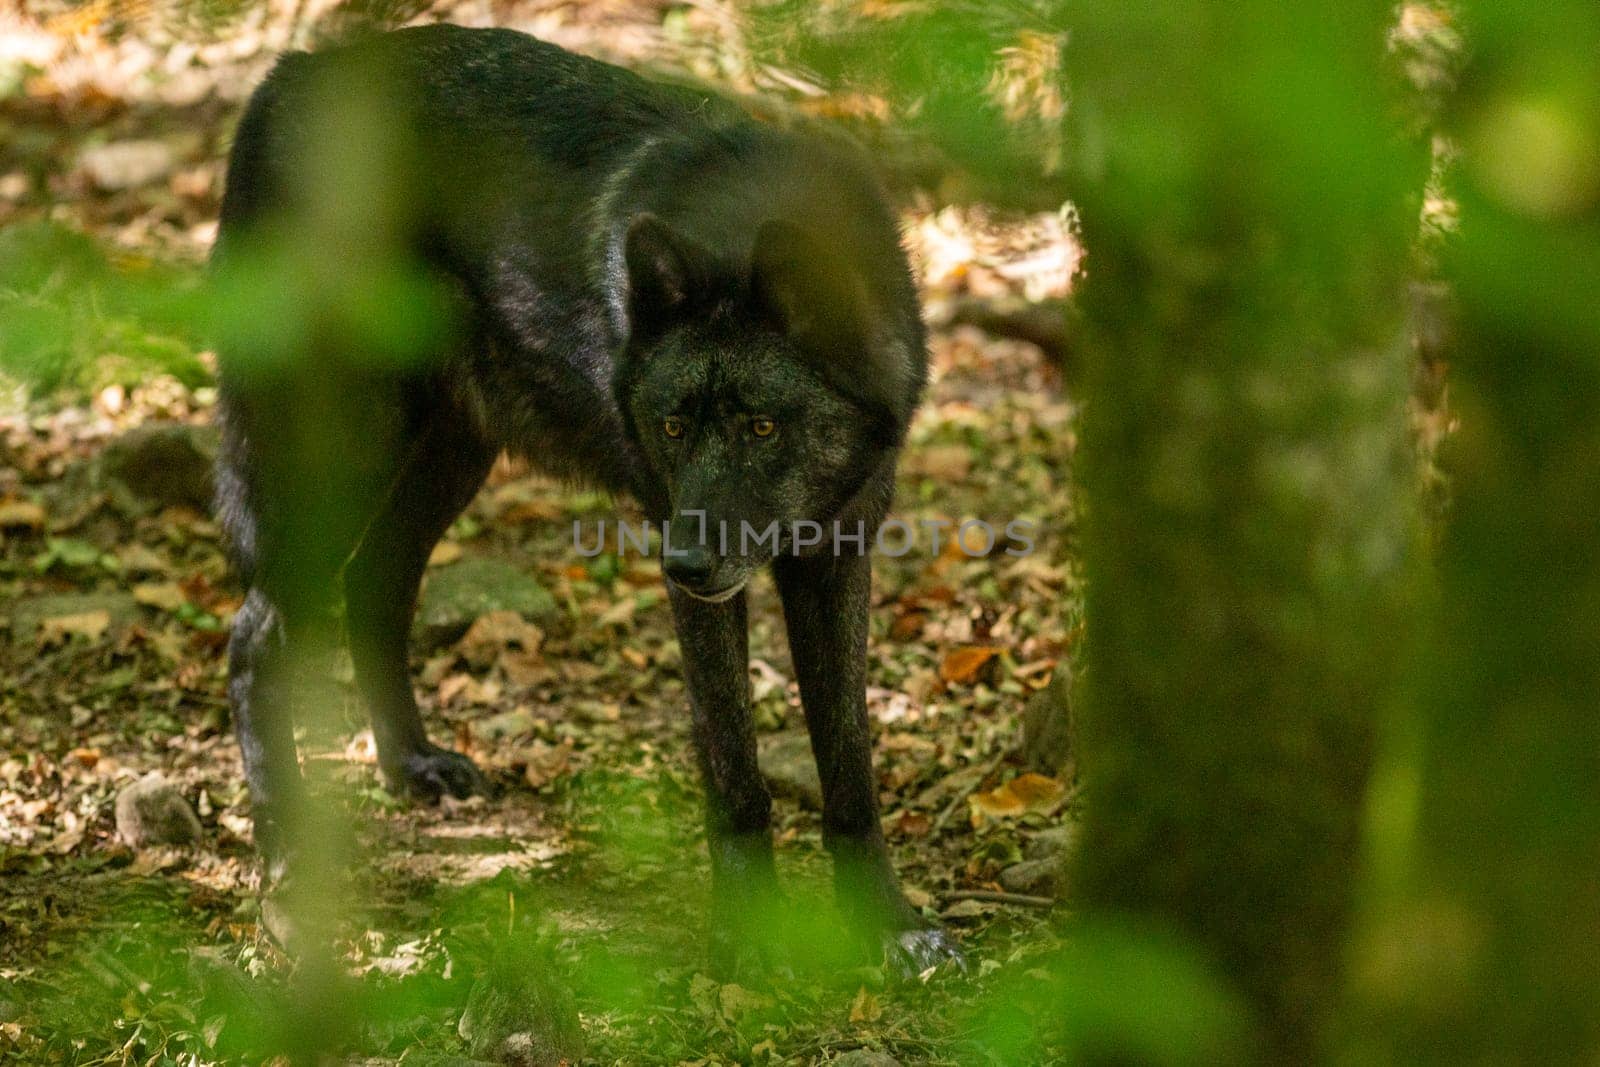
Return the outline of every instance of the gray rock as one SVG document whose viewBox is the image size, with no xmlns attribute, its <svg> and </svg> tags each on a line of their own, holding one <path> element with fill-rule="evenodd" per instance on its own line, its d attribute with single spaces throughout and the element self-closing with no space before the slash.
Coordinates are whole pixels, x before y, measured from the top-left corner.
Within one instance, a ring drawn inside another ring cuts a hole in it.
<svg viewBox="0 0 1600 1067">
<path fill-rule="evenodd" d="M 41 627 L 49 620 L 74 616 L 81 616 L 104 611 L 108 618 L 107 635 L 116 635 L 139 618 L 139 608 L 131 593 L 117 591 L 104 593 L 70 593 L 33 596 L 18 600 L 10 606 L 12 640 L 19 645 L 30 645 L 38 638 Z"/>
<path fill-rule="evenodd" d="M 901 1067 L 900 1061 L 885 1052 L 862 1049 L 856 1049 L 842 1054 L 829 1063 L 834 1067 Z"/>
<path fill-rule="evenodd" d="M 558 984 L 559 966 L 546 953 L 518 941 L 508 943 L 472 987 L 457 1029 L 470 1055 L 520 1067 L 553 1067 L 564 1062 L 577 1062 L 583 1053 L 583 1038 L 576 1008 L 568 992 Z"/>
<path fill-rule="evenodd" d="M 530 709 L 525 707 L 518 707 L 473 723 L 470 728 L 475 739 L 486 744 L 531 733 L 538 723 Z"/>
<path fill-rule="evenodd" d="M 114 191 L 134 188 L 148 184 L 164 177 L 177 165 L 177 154 L 167 142 L 151 139 L 131 139 L 88 147 L 79 156 L 80 166 L 94 184 L 103 190 Z"/>
<path fill-rule="evenodd" d="M 1024 846 L 1024 859 L 1056 859 L 1064 862 L 1066 858 L 1077 847 L 1078 827 L 1074 824 L 1065 824 L 1041 830 L 1031 836 Z"/>
<path fill-rule="evenodd" d="M 429 571 L 420 599 L 415 626 L 419 642 L 427 649 L 435 649 L 459 639 L 478 617 L 492 611 L 511 610 L 535 622 L 548 621 L 559 611 L 554 598 L 538 581 L 517 567 L 497 560 L 470 558 Z"/>
<path fill-rule="evenodd" d="M 1061 869 L 1061 861 L 1056 857 L 1022 861 L 1007 868 L 1000 873 L 999 880 L 1006 890 L 1017 893 L 1049 896 L 1053 894 L 1057 886 Z"/>
<path fill-rule="evenodd" d="M 111 440 L 94 460 L 91 481 L 94 488 L 104 492 L 119 509 L 135 516 L 166 506 L 183 505 L 208 513 L 214 492 L 213 471 L 217 447 L 217 435 L 215 429 L 179 423 L 147 423 Z"/>
<path fill-rule="evenodd" d="M 115 820 L 119 835 L 130 847 L 139 848 L 151 846 L 188 846 L 198 842 L 202 834 L 202 827 L 196 814 L 181 794 L 158 774 L 151 774 L 123 788 L 115 800 Z"/>
<path fill-rule="evenodd" d="M 822 810 L 822 789 L 807 733 L 803 730 L 789 730 L 762 736 L 759 741 L 759 762 L 770 789 L 776 795 L 791 798 L 810 810 Z"/>
<path fill-rule="evenodd" d="M 1030 699 L 1024 711 L 1022 754 L 1029 770 L 1048 776 L 1071 779 L 1075 771 L 1075 723 L 1071 695 L 1072 679 L 1067 663 L 1063 661 L 1057 667 L 1049 685 Z"/>
</svg>

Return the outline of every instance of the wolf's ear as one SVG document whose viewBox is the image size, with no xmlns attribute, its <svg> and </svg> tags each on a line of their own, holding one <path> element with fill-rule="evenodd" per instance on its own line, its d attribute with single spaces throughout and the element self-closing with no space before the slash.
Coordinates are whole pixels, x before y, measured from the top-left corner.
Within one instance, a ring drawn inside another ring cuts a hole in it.
<svg viewBox="0 0 1600 1067">
<path fill-rule="evenodd" d="M 867 312 L 867 296 L 862 278 L 848 260 L 807 230 L 785 220 L 773 219 L 763 224 L 756 236 L 752 258 L 752 287 L 757 300 L 781 330 L 820 349 L 837 349 L 841 344 L 863 344 Z"/>
<path fill-rule="evenodd" d="M 800 348 L 828 382 L 863 405 L 874 421 L 883 423 L 891 437 L 898 432 L 896 412 L 904 406 L 909 370 L 899 347 L 883 342 L 874 328 L 876 317 L 865 279 L 851 259 L 836 245 L 793 223 L 776 219 L 766 222 L 757 233 L 752 256 L 751 286 L 757 303 L 780 330 L 796 340 Z"/>
<path fill-rule="evenodd" d="M 643 213 L 632 220 L 624 239 L 624 258 L 627 274 L 627 305 L 630 330 L 636 333 L 649 333 L 672 319 L 688 304 L 702 280 L 705 251 L 653 214 Z"/>
</svg>

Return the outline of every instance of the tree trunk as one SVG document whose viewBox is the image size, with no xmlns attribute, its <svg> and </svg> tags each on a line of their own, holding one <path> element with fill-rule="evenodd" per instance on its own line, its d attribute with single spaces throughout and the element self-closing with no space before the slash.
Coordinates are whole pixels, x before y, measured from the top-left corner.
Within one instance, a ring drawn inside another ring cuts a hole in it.
<svg viewBox="0 0 1600 1067">
<path fill-rule="evenodd" d="M 1472 62 L 1462 82 L 1456 117 L 1461 137 L 1461 230 L 1445 261 L 1458 298 L 1459 324 L 1451 389 L 1462 427 L 1446 453 L 1455 498 L 1440 556 L 1441 612 L 1422 699 L 1421 813 L 1400 900 L 1380 909 L 1371 947 L 1360 955 L 1361 991 L 1389 1008 L 1398 1061 L 1417 1063 L 1600 1063 L 1600 334 L 1600 106 L 1592 72 L 1600 47 L 1600 10 L 1589 0 L 1551 3 L 1482 3 L 1469 12 Z"/>
<path fill-rule="evenodd" d="M 1397 147 L 1379 77 L 1389 5 L 1179 5 L 1154 33 L 1143 8 L 1116 0 L 1089 0 L 1077 10 L 1070 53 L 1087 261 L 1083 478 L 1087 492 L 1088 662 L 1080 732 L 1088 811 L 1076 879 L 1077 901 L 1092 915 L 1120 915 L 1155 933 L 1182 937 L 1249 1005 L 1257 1056 L 1268 1062 L 1311 1062 L 1324 1050 L 1355 883 L 1362 808 L 1375 723 L 1393 694 L 1409 629 L 1415 529 L 1405 406 L 1410 371 L 1403 338 L 1408 192 L 1420 188 L 1422 171 Z"/>
</svg>

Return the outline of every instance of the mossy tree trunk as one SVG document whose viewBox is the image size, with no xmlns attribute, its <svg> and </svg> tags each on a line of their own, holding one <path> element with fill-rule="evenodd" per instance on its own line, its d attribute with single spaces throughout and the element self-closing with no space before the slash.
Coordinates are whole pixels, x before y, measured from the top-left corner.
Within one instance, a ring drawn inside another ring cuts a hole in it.
<svg viewBox="0 0 1600 1067">
<path fill-rule="evenodd" d="M 1364 992 L 1383 994 L 1393 1013 L 1397 1063 L 1600 1063 L 1600 297 L 1600 86 L 1594 77 L 1600 49 L 1600 10 L 1591 0 L 1527 3 L 1485 1 L 1466 10 L 1470 60 L 1452 111 L 1463 158 L 1459 170 L 1461 229 L 1444 264 L 1457 289 L 1460 323 L 1451 394 L 1462 426 L 1447 455 L 1455 500 L 1440 555 L 1440 620 L 1422 697 L 1422 798 L 1409 899 L 1381 920 Z"/>
<path fill-rule="evenodd" d="M 1088 269 L 1082 300 L 1088 330 L 1082 476 L 1088 494 L 1089 658 L 1080 737 L 1088 803 L 1075 895 L 1089 914 L 1119 915 L 1188 941 L 1251 1007 L 1258 1055 L 1272 1062 L 1310 1062 L 1322 1049 L 1336 996 L 1360 845 L 1361 812 L 1375 725 L 1393 697 L 1409 630 L 1415 532 L 1405 407 L 1409 376 L 1401 329 L 1409 234 L 1423 168 L 1398 145 L 1381 70 L 1389 5 L 1169 4 L 1160 19 L 1121 0 L 1088 0 L 1076 10 L 1068 57 Z"/>
</svg>

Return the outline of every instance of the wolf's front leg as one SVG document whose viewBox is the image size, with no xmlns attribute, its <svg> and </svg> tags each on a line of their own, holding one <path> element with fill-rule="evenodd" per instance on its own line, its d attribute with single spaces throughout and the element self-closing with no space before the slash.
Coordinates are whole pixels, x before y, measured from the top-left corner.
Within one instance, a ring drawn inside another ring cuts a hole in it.
<svg viewBox="0 0 1600 1067">
<path fill-rule="evenodd" d="M 693 732 L 707 792 L 707 831 L 712 870 L 712 963 L 718 974 L 733 977 L 745 963 L 764 963 L 764 920 L 769 920 L 778 897 L 770 827 L 771 801 L 759 768 L 749 703 L 746 599 L 743 592 L 720 604 L 696 600 L 669 582 L 668 589 L 681 646 L 693 717 Z"/>
<path fill-rule="evenodd" d="M 944 933 L 931 927 L 907 902 L 898 885 L 882 834 L 865 699 L 865 672 L 871 573 L 866 555 L 820 555 L 812 558 L 780 557 L 774 567 L 786 618 L 791 648 L 824 797 L 823 840 L 834 859 L 836 889 L 840 905 L 859 932 L 882 943 L 890 969 L 907 978 L 946 963 L 965 969 L 959 949 Z"/>
</svg>

